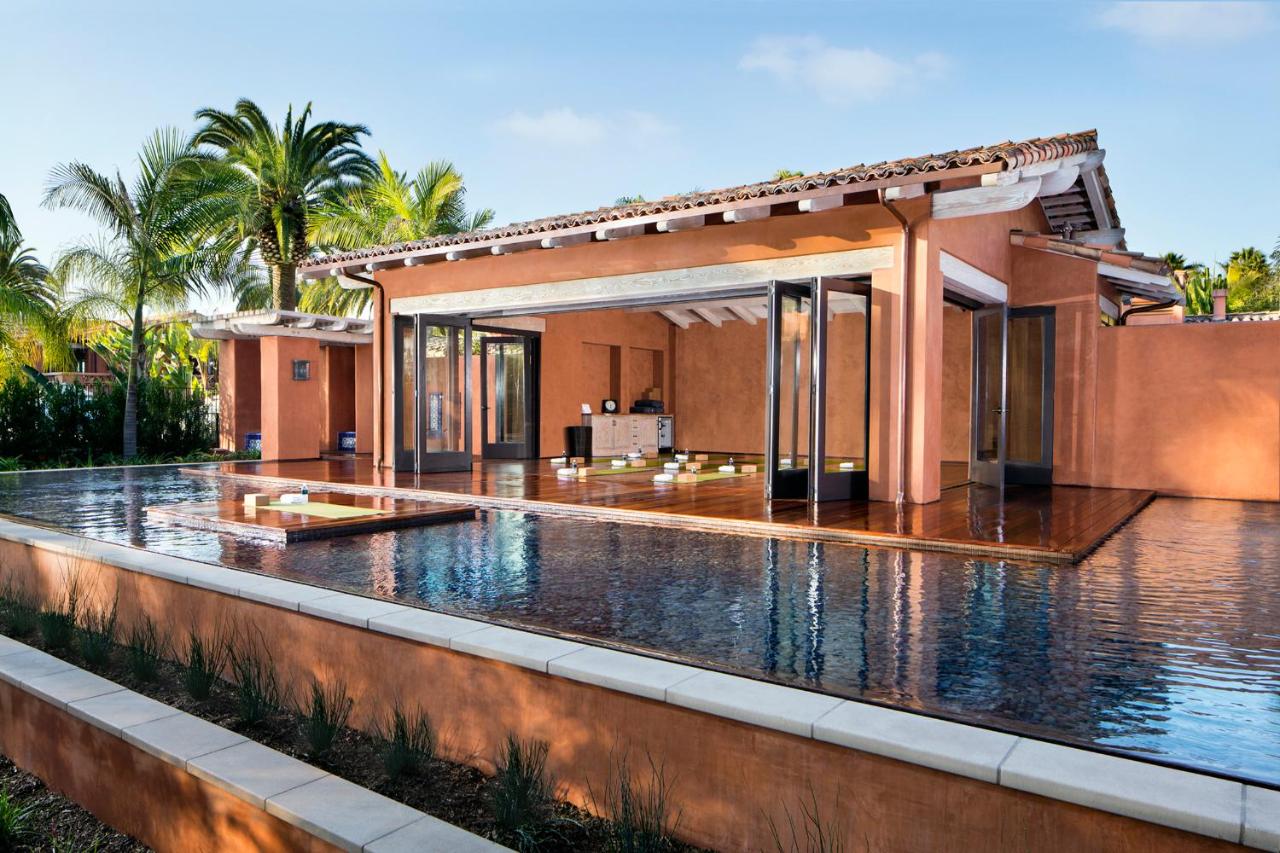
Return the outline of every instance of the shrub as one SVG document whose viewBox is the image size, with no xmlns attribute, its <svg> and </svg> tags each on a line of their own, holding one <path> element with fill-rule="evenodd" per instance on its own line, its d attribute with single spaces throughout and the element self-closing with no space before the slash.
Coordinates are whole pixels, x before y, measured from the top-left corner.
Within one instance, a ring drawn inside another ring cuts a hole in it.
<svg viewBox="0 0 1280 853">
<path fill-rule="evenodd" d="M 419 708 L 407 713 L 398 702 L 389 713 L 388 720 L 377 723 L 377 736 L 385 742 L 383 756 L 384 770 L 390 779 L 395 780 L 405 775 L 416 776 L 422 773 L 435 756 L 436 748 L 436 736 L 427 713 Z"/>
<path fill-rule="evenodd" d="M 194 628 L 188 634 L 187 652 L 183 667 L 183 681 L 185 689 L 192 698 L 203 701 L 210 696 L 213 686 L 220 677 L 227 662 L 228 652 L 228 642 L 219 632 L 210 640 L 206 640 Z"/>
<path fill-rule="evenodd" d="M 118 608 L 118 594 L 109 610 L 85 613 L 77 630 L 77 635 L 79 651 L 85 662 L 93 666 L 101 666 L 107 663 L 116 640 Z"/>
<path fill-rule="evenodd" d="M 30 849 L 35 835 L 33 824 L 34 807 L 30 805 L 22 805 L 13 798 L 7 787 L 0 788 L 0 853 L 8 853 Z"/>
<path fill-rule="evenodd" d="M 344 683 L 336 682 L 327 687 L 312 679 L 309 700 L 305 709 L 300 709 L 304 717 L 303 730 L 312 756 L 321 757 L 328 753 L 341 730 L 346 727 L 353 705 Z"/>
<path fill-rule="evenodd" d="M 0 608 L 11 636 L 19 639 L 28 637 L 37 630 L 39 608 L 33 596 L 25 590 L 13 584 L 11 578 L 0 593 Z"/>
<path fill-rule="evenodd" d="M 768 822 L 775 849 L 780 853 L 792 853 L 797 850 L 806 853 L 840 853 L 844 850 L 843 831 L 838 819 L 827 819 L 822 816 L 814 790 L 810 785 L 808 801 L 801 799 L 799 805 L 800 817 L 796 817 L 789 806 L 783 805 L 787 831 L 782 832 L 769 815 Z"/>
<path fill-rule="evenodd" d="M 228 659 L 235 686 L 238 720 L 245 725 L 255 725 L 283 706 L 284 694 L 274 669 L 274 665 L 270 655 L 259 642 L 241 637 L 228 651 Z"/>
<path fill-rule="evenodd" d="M 497 771 L 490 785 L 490 807 L 493 818 L 499 829 L 515 843 L 520 851 L 535 851 L 546 842 L 554 830 L 552 815 L 555 785 L 545 772 L 549 745 L 544 741 L 521 741 L 513 734 L 508 734 L 502 753 L 495 762 Z"/>
<path fill-rule="evenodd" d="M 609 849 L 623 853 L 659 853 L 674 849 L 673 835 L 680 818 L 679 813 L 672 817 L 670 803 L 671 783 L 667 780 L 664 765 L 656 764 L 651 755 L 647 755 L 650 777 L 645 785 L 638 785 L 633 781 L 627 757 L 624 753 L 615 763 L 611 757 L 610 775 L 603 793 L 603 802 L 598 801 L 594 791 L 589 792 L 596 811 L 611 820 L 607 830 L 609 838 Z"/>
<path fill-rule="evenodd" d="M 50 650 L 62 650 L 70 648 L 74 636 L 78 618 L 79 585 L 76 576 L 69 576 L 66 594 L 61 605 L 57 605 L 40 610 L 37 619 L 43 644 Z"/>
<path fill-rule="evenodd" d="M 137 679 L 143 681 L 154 681 L 158 678 L 160 665 L 167 651 L 167 642 L 161 634 L 158 625 L 149 617 L 144 617 L 129 630 L 126 646 L 126 656 L 130 672 Z"/>
</svg>

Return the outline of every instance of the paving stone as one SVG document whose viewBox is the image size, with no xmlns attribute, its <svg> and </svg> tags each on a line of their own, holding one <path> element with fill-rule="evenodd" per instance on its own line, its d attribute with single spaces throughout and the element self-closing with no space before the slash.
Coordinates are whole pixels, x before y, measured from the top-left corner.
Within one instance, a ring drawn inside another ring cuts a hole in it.
<svg viewBox="0 0 1280 853">
<path fill-rule="evenodd" d="M 495 626 L 479 631 L 461 635 L 450 640 L 450 647 L 456 650 L 545 672 L 551 660 L 584 648 L 581 644 L 529 632 Z"/>
<path fill-rule="evenodd" d="M 189 759 L 187 765 L 189 772 L 205 781 L 224 789 L 262 808 L 268 798 L 328 776 L 326 772 L 252 741 Z"/>
<path fill-rule="evenodd" d="M 33 679 L 24 686 L 27 691 L 53 704 L 64 707 L 69 703 L 111 693 L 121 692 L 126 689 L 113 682 L 81 669 L 76 668 Z"/>
<path fill-rule="evenodd" d="M 0 678 L 21 687 L 31 680 L 56 673 L 77 669 L 74 665 L 44 652 L 33 649 L 22 653 L 0 656 Z"/>
<path fill-rule="evenodd" d="M 667 689 L 667 701 L 680 706 L 805 737 L 812 737 L 814 722 L 844 700 L 783 686 L 715 672 L 705 672 Z"/>
<path fill-rule="evenodd" d="M 1000 784 L 1040 795 L 1238 843 L 1241 836 L 1244 786 L 1240 783 L 1128 759 L 1022 738 L 1000 767 Z"/>
<path fill-rule="evenodd" d="M 365 845 L 420 819 L 421 812 L 335 776 L 328 776 L 268 798 L 266 807 L 268 812 L 317 836 L 345 850 L 361 851 Z"/>
<path fill-rule="evenodd" d="M 846 701 L 814 723 L 813 735 L 816 739 L 992 783 L 997 783 L 1000 764 L 1018 740 L 1016 736 L 859 702 Z"/>
<path fill-rule="evenodd" d="M 405 611 L 370 618 L 368 625 L 370 629 L 387 634 L 447 648 L 453 638 L 489 628 L 487 623 L 446 614 L 415 608 L 405 608 Z"/>
<path fill-rule="evenodd" d="M 410 609 L 397 603 L 342 593 L 338 593 L 302 602 L 301 612 L 364 628 L 368 627 L 369 619 L 376 617 L 390 615 Z"/>
<path fill-rule="evenodd" d="M 595 647 L 584 647 L 583 649 L 552 660 L 548 665 L 551 674 L 660 701 L 665 699 L 668 688 L 704 672 L 694 667 L 615 650 Z"/>
<path fill-rule="evenodd" d="M 247 738 L 212 723 L 185 713 L 182 713 L 123 729 L 124 739 L 145 751 L 180 768 L 185 768 L 188 761 L 199 756 L 246 742 Z"/>
<path fill-rule="evenodd" d="M 365 853 L 493 853 L 509 849 L 489 840 L 430 816 L 425 816 L 364 846 Z"/>
<path fill-rule="evenodd" d="M 333 595 L 334 591 L 276 578 L 260 578 L 260 580 L 242 585 L 236 594 L 240 597 L 295 611 L 299 610 L 302 603 L 308 601 Z"/>
<path fill-rule="evenodd" d="M 1242 842 L 1247 845 L 1271 851 L 1280 851 L 1280 791 L 1251 786 L 1245 786 L 1244 822 Z"/>
<path fill-rule="evenodd" d="M 126 728 L 181 713 L 177 709 L 131 691 L 126 690 L 68 703 L 67 709 L 73 715 L 119 736 Z"/>
</svg>

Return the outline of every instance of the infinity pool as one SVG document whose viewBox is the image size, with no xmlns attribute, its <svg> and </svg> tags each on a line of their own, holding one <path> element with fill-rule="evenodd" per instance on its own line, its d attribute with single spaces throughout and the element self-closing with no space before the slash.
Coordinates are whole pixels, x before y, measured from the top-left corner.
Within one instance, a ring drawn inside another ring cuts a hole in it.
<svg viewBox="0 0 1280 853">
<path fill-rule="evenodd" d="M 1079 566 L 1035 566 L 927 553 L 758 538 L 490 511 L 476 521 L 290 545 L 286 548 L 148 522 L 141 508 L 152 503 L 238 498 L 247 487 L 164 468 L 0 475 L 0 512 L 54 524 L 89 537 L 429 607 L 592 638 L 759 677 L 1063 742 L 1090 745 L 1280 786 L 1280 505 L 1166 498 L 1155 502 Z"/>
</svg>

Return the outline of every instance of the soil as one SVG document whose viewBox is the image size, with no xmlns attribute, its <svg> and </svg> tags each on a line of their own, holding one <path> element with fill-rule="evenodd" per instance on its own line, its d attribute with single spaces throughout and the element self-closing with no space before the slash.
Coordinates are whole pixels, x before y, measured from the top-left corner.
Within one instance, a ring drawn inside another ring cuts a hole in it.
<svg viewBox="0 0 1280 853">
<path fill-rule="evenodd" d="M 137 853 L 150 849 L 132 838 L 114 830 L 72 801 L 52 791 L 37 777 L 18 768 L 4 756 L 0 756 L 0 790 L 6 791 L 19 807 L 32 809 L 27 826 L 32 835 L 18 850 L 39 851 L 95 851 L 99 853 Z"/>
<path fill-rule="evenodd" d="M 239 719 L 234 685 L 218 681 L 207 700 L 194 700 L 183 686 L 183 668 L 172 662 L 161 662 L 156 680 L 142 681 L 131 672 L 123 647 L 114 648 L 106 665 L 92 666 L 70 649 L 47 649 L 38 633 L 15 638 L 142 694 L 236 732 L 248 738 L 476 834 L 519 850 L 521 841 L 496 827 L 489 808 L 492 780 L 473 766 L 435 758 L 416 775 L 392 780 L 383 770 L 383 740 L 353 729 L 342 729 L 331 749 L 321 757 L 309 754 L 302 726 L 302 717 L 292 709 L 280 709 L 258 722 L 247 726 Z M 554 802 L 550 820 L 537 845 L 525 845 L 523 849 L 549 853 L 564 851 L 608 851 L 616 849 L 609 822 L 565 802 Z M 670 839 L 662 849 L 677 853 L 698 849 Z M 135 847 L 99 847 L 101 851 L 146 849 L 133 840 L 119 836 Z M 11 635 L 6 623 L 0 629 Z"/>
</svg>

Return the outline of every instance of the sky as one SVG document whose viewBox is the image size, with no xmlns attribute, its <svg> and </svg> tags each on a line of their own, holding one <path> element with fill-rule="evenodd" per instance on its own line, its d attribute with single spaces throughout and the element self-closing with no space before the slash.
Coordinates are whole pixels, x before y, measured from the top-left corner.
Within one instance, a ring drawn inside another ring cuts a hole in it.
<svg viewBox="0 0 1280 853">
<path fill-rule="evenodd" d="M 1130 248 L 1156 255 L 1173 250 L 1199 261 L 1223 260 L 1236 248 L 1252 244 L 1269 253 L 1280 236 L 1280 50 L 1280 3 L 1213 3 L 877 3 L 734 0 L 608 2 L 244 2 L 0 0 L 6 36 L 0 72 L 9 94 L 0 116 L 0 192 L 8 197 L 27 240 L 49 261 L 59 249 L 97 232 L 93 222 L 68 210 L 45 210 L 40 203 L 50 169 L 72 159 L 131 177 L 139 144 L 158 126 L 194 129 L 193 111 L 250 97 L 274 117 L 311 100 L 316 118 L 363 123 L 372 131 L 365 147 L 385 151 L 397 169 L 411 172 L 434 159 L 450 159 L 465 176 L 470 206 L 494 208 L 496 224 L 593 208 L 625 195 L 662 196 L 765 180 L 778 168 L 816 171 L 1096 127 Z"/>
</svg>

